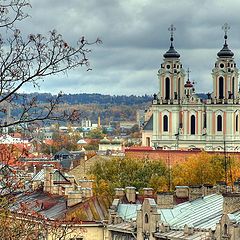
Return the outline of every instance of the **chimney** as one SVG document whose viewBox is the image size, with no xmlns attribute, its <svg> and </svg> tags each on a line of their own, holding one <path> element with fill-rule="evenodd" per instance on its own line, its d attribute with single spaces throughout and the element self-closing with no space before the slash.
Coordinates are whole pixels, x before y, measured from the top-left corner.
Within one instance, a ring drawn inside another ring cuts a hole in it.
<svg viewBox="0 0 240 240">
<path fill-rule="evenodd" d="M 51 164 L 45 164 L 43 165 L 44 173 L 44 192 L 47 192 L 52 193 L 53 183 L 53 172 L 54 166 Z"/>
<path fill-rule="evenodd" d="M 226 193 L 227 191 L 227 186 L 225 181 L 217 181 L 216 183 L 217 189 L 217 193 L 221 193 L 220 194 L 222 193 Z"/>
<path fill-rule="evenodd" d="M 157 204 L 159 208 L 165 208 L 169 209 L 174 207 L 175 203 L 174 205 L 174 193 L 172 192 L 158 192 L 157 195 Z"/>
<path fill-rule="evenodd" d="M 191 185 L 193 186 L 189 186 L 189 201 L 192 201 L 202 197 L 203 195 L 203 189 L 202 185 Z"/>
<path fill-rule="evenodd" d="M 187 186 L 176 186 L 175 193 L 177 198 L 187 198 L 188 200 L 189 196 L 189 187 Z"/>
<path fill-rule="evenodd" d="M 205 196 L 210 195 L 216 193 L 216 189 L 213 185 L 209 184 L 204 184 L 203 187 L 203 195 Z"/>
<path fill-rule="evenodd" d="M 239 210 L 240 208 L 240 193 L 232 193 L 228 192 L 230 193 L 225 193 L 221 194 L 223 195 L 223 214 L 228 214 Z"/>
<path fill-rule="evenodd" d="M 82 195 L 81 191 L 70 191 L 69 193 L 68 191 L 67 202 L 67 207 L 70 207 L 75 205 L 81 202 L 82 202 Z"/>
<path fill-rule="evenodd" d="M 116 188 L 114 189 L 115 191 L 115 198 L 121 199 L 122 198 L 125 196 L 124 188 Z"/>
<path fill-rule="evenodd" d="M 126 193 L 126 197 L 129 203 L 135 203 L 136 201 L 136 188 L 134 187 L 129 187 L 131 186 L 125 188 Z"/>
<path fill-rule="evenodd" d="M 143 196 L 146 198 L 148 198 L 151 197 L 149 198 L 153 197 L 153 188 L 143 188 Z"/>
</svg>

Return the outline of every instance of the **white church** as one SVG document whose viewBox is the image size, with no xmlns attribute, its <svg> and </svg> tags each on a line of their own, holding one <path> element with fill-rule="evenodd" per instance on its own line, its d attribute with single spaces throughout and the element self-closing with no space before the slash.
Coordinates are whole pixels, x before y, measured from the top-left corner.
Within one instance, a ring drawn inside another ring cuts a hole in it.
<svg viewBox="0 0 240 240">
<path fill-rule="evenodd" d="M 226 23 L 223 27 L 225 33 L 223 47 L 217 54 L 217 58 L 212 72 L 213 90 L 211 94 L 206 94 L 206 98 L 202 99 L 195 93 L 194 84 L 189 78 L 189 70 L 186 75 L 180 59 L 180 55 L 175 49 L 173 45 L 173 32 L 175 29 L 172 24 L 169 29 L 171 32 L 171 44 L 169 50 L 163 55 L 164 59 L 158 72 L 159 90 L 158 94 L 154 94 L 152 104 L 146 115 L 146 121 L 142 133 L 142 145 L 154 147 L 158 149 L 170 150 L 185 149 L 191 150 L 196 149 L 203 149 L 207 151 L 217 151 L 240 152 L 240 121 L 239 117 L 240 109 L 240 100 L 238 72 L 234 58 L 234 54 L 229 48 L 227 42 L 227 31 L 229 28 Z"/>
</svg>

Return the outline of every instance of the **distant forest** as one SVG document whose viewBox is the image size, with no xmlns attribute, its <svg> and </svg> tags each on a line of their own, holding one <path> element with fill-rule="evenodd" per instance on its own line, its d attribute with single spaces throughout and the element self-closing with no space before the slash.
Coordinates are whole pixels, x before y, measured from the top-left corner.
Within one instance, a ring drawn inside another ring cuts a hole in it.
<svg viewBox="0 0 240 240">
<path fill-rule="evenodd" d="M 110 96 L 112 95 L 105 95 L 94 93 L 90 94 L 86 93 L 82 93 L 78 94 L 63 94 L 62 97 L 62 102 L 70 105 L 81 104 L 94 104 L 105 105 L 109 104 L 114 105 L 135 105 L 144 104 L 149 102 L 152 100 L 152 96 L 147 95 L 139 96 L 132 95 L 130 96 L 121 95 L 121 96 L 116 95 Z M 29 94 L 24 94 L 30 98 L 33 97 L 37 98 L 39 103 L 44 103 L 48 101 L 53 96 L 49 93 L 31 93 Z"/>
</svg>

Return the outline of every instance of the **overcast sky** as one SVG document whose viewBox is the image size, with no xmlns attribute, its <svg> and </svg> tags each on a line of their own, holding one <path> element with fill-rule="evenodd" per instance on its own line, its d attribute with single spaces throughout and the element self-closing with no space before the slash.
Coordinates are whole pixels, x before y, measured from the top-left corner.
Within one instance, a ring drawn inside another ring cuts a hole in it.
<svg viewBox="0 0 240 240">
<path fill-rule="evenodd" d="M 104 43 L 99 46 L 93 46 L 90 58 L 92 71 L 88 71 L 84 68 L 69 72 L 67 76 L 57 75 L 41 84 L 41 92 L 49 92 L 56 93 L 62 90 L 65 93 L 98 93 L 114 95 L 140 95 L 158 93 L 158 85 L 157 72 L 163 59 L 163 55 L 169 48 L 169 33 L 168 28 L 172 23 L 176 27 L 174 42 L 175 49 L 181 54 L 181 60 L 185 69 L 190 68 L 190 78 L 196 81 L 196 92 L 212 92 L 212 82 L 211 71 L 214 65 L 217 52 L 223 47 L 223 34 L 222 26 L 226 21 L 231 27 L 228 36 L 229 48 L 233 51 L 238 67 L 240 63 L 240 0 L 235 0 L 30 0 L 33 8 L 29 10 L 30 18 L 21 23 L 23 30 L 27 32 L 34 32 L 45 33 L 54 28 L 59 32 L 73 45 L 83 34 L 89 41 L 94 41 L 98 36 Z"/>
</svg>

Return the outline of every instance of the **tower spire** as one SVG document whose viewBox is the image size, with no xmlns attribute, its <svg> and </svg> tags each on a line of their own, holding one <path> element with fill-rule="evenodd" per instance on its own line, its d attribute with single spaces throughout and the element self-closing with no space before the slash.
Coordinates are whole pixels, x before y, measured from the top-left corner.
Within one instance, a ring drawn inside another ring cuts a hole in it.
<svg viewBox="0 0 240 240">
<path fill-rule="evenodd" d="M 170 42 L 171 42 L 169 50 L 163 55 L 165 59 L 166 58 L 179 58 L 180 56 L 180 55 L 174 48 L 173 43 L 174 37 L 173 38 L 174 34 L 173 34 L 176 29 L 172 23 L 168 29 L 170 32 Z"/>
<path fill-rule="evenodd" d="M 173 39 L 174 33 L 175 30 L 176 32 L 176 29 L 172 23 L 168 29 L 169 32 L 170 30 L 170 36 L 171 46 L 173 46 L 173 42 L 174 38 Z"/>
<path fill-rule="evenodd" d="M 224 30 L 225 36 L 224 34 L 225 44 L 227 44 L 227 33 L 230 28 L 231 27 L 227 24 L 229 23 L 224 23 L 224 26 L 223 24 L 222 29 Z"/>
<path fill-rule="evenodd" d="M 227 35 L 228 31 L 230 28 L 230 26 L 226 23 L 222 26 L 222 30 L 224 31 L 224 40 L 225 38 L 224 44 L 222 49 L 217 53 L 218 57 L 223 58 L 230 58 L 234 56 L 234 53 L 228 48 L 227 39 Z"/>
</svg>

